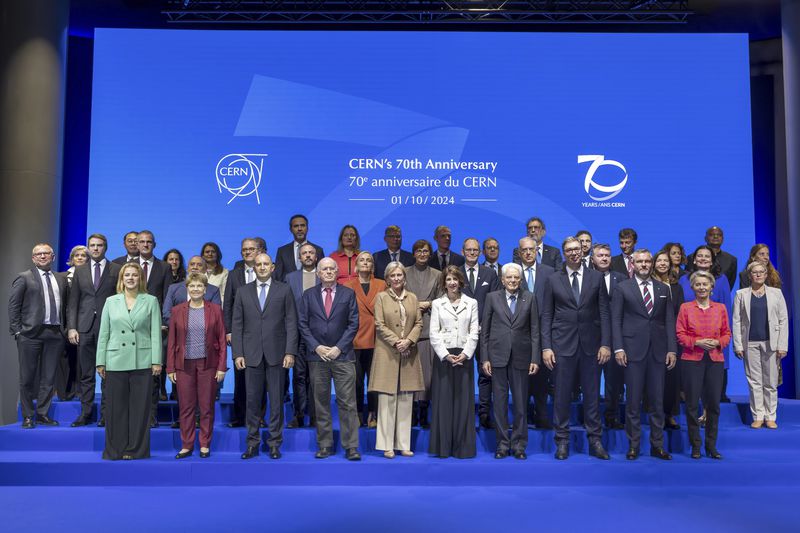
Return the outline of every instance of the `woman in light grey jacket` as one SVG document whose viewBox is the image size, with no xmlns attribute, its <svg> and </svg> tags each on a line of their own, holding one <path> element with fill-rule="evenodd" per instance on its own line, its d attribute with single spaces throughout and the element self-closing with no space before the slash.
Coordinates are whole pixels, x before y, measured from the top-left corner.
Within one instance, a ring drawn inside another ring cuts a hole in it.
<svg viewBox="0 0 800 533">
<path fill-rule="evenodd" d="M 764 264 L 754 261 L 749 264 L 747 268 L 751 281 L 750 287 L 738 290 L 735 297 L 733 309 L 733 335 L 734 351 L 737 357 L 744 360 L 744 367 L 750 394 L 750 406 L 753 418 L 751 428 L 758 429 L 765 425 L 770 429 L 776 429 L 778 369 L 782 358 L 786 356 L 788 349 L 788 316 L 786 303 L 781 290 L 766 285 L 767 269 Z"/>
</svg>

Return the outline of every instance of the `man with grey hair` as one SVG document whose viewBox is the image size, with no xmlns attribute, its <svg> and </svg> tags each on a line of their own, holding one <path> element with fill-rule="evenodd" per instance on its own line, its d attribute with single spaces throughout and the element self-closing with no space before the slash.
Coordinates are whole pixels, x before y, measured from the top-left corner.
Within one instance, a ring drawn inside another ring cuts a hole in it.
<svg viewBox="0 0 800 533">
<path fill-rule="evenodd" d="M 434 240 L 437 244 L 437 250 L 431 255 L 428 262 L 429 266 L 443 272 L 448 265 L 461 266 L 465 263 L 464 257 L 450 249 L 451 245 L 452 234 L 450 228 L 444 225 L 440 225 L 435 229 L 434 236 Z"/>
</svg>

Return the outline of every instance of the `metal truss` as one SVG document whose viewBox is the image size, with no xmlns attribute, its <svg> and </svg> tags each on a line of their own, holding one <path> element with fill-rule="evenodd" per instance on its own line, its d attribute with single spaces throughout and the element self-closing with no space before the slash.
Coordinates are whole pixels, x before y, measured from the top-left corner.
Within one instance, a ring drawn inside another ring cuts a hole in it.
<svg viewBox="0 0 800 533">
<path fill-rule="evenodd" d="M 162 13 L 170 24 L 259 24 L 288 22 L 317 23 L 489 23 L 568 24 L 684 24 L 692 13 L 688 8 L 688 0 L 676 1 L 660 0 L 399 0 L 384 2 L 372 0 L 164 0 Z"/>
</svg>

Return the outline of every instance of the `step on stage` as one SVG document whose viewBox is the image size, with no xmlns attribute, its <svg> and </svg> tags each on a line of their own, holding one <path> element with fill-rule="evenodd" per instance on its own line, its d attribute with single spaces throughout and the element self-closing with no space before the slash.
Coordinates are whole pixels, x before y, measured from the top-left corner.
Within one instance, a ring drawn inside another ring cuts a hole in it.
<svg viewBox="0 0 800 533">
<path fill-rule="evenodd" d="M 360 429 L 361 463 L 347 462 L 340 448 L 332 458 L 317 460 L 314 428 L 285 429 L 281 460 L 271 460 L 266 453 L 246 462 L 238 458 L 245 448 L 246 428 L 225 428 L 232 405 L 225 395 L 219 403 L 210 459 L 199 459 L 199 444 L 192 457 L 178 461 L 173 458 L 181 446 L 177 429 L 170 429 L 175 403 L 163 401 L 159 413 L 160 427 L 151 431 L 151 459 L 113 462 L 101 460 L 105 432 L 95 426 L 69 428 L 80 411 L 78 402 L 54 402 L 51 414 L 61 425 L 24 430 L 18 424 L 0 427 L 0 501 L 6 531 L 38 531 L 55 520 L 68 530 L 97 531 L 159 531 L 177 527 L 208 531 L 249 526 L 299 532 L 322 525 L 334 531 L 441 531 L 443 527 L 465 531 L 507 529 L 518 531 L 546 528 L 608 530 L 630 525 L 640 530 L 723 531 L 797 531 L 800 520 L 795 510 L 800 497 L 800 401 L 781 400 L 778 409 L 779 430 L 752 430 L 746 399 L 722 405 L 718 446 L 724 460 L 691 460 L 684 416 L 677 417 L 682 430 L 666 430 L 665 448 L 674 455 L 672 462 L 650 458 L 647 425 L 643 425 L 642 454 L 637 461 L 625 460 L 628 443 L 623 430 L 604 430 L 603 442 L 612 457 L 608 462 L 589 457 L 579 404 L 573 405 L 571 455 L 567 461 L 554 460 L 553 430 L 529 429 L 528 461 L 494 459 L 495 432 L 479 429 L 476 459 L 440 459 L 427 455 L 429 431 L 413 428 L 412 441 L 415 457 L 388 460 L 374 450 L 375 430 Z"/>
</svg>

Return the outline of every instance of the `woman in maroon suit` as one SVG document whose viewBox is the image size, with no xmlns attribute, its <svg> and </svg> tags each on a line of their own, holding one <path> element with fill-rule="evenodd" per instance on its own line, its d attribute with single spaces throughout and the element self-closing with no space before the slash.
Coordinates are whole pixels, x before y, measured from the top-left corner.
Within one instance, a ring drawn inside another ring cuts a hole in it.
<svg viewBox="0 0 800 533">
<path fill-rule="evenodd" d="M 214 416 L 214 404 L 217 385 L 226 375 L 227 349 L 222 311 L 219 305 L 203 300 L 208 282 L 205 274 L 191 273 L 186 280 L 189 301 L 174 306 L 171 313 L 167 357 L 167 372 L 170 379 L 177 386 L 180 399 L 180 428 L 182 447 L 175 459 L 187 458 L 192 454 L 195 438 L 195 411 L 199 406 L 200 418 L 200 458 L 209 458 Z"/>
</svg>

